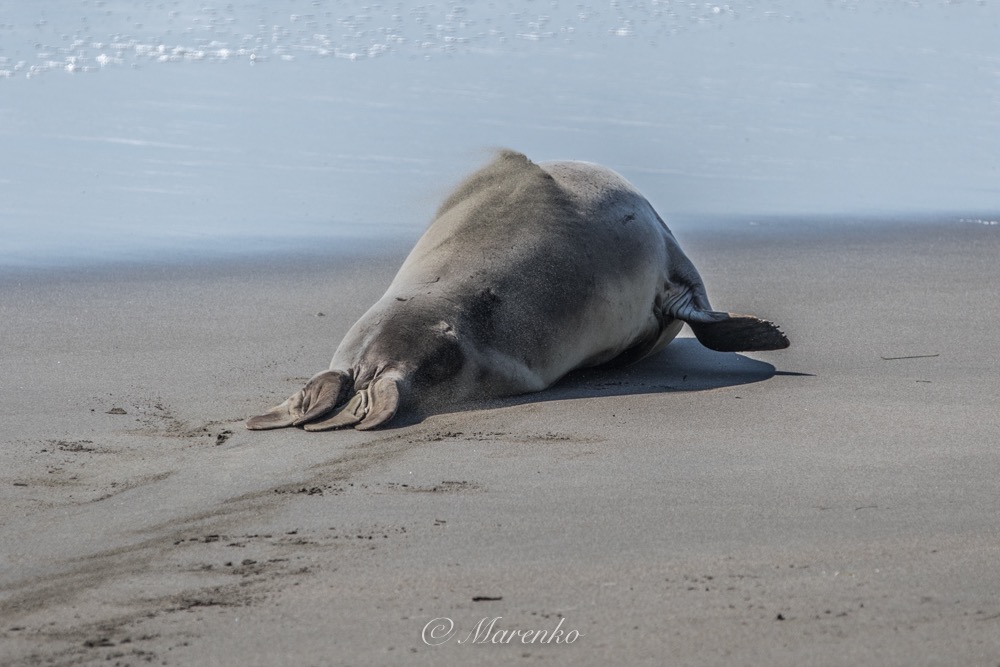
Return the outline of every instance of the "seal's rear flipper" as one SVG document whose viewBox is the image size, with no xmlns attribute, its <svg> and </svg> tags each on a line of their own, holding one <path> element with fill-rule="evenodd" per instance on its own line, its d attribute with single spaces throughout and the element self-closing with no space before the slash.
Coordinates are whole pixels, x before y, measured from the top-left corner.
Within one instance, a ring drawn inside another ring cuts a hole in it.
<svg viewBox="0 0 1000 667">
<path fill-rule="evenodd" d="M 271 409 L 266 413 L 249 418 L 246 423 L 246 428 L 250 430 L 263 430 L 281 428 L 291 426 L 296 418 L 290 407 L 294 396 L 281 404 Z"/>
<path fill-rule="evenodd" d="M 358 424 L 364 417 L 368 408 L 368 395 L 366 391 L 358 391 L 349 401 L 334 414 L 325 419 L 304 424 L 303 428 L 307 431 L 321 431 L 338 429 Z"/>
<path fill-rule="evenodd" d="M 748 315 L 730 315 L 716 321 L 697 322 L 687 321 L 701 344 L 711 349 L 722 352 L 762 351 L 783 349 L 789 347 L 789 341 L 783 332 L 773 323 Z"/>
<path fill-rule="evenodd" d="M 398 386 L 394 378 L 380 377 L 374 380 L 368 388 L 359 391 L 338 411 L 327 419 L 305 424 L 304 428 L 308 431 L 320 431 L 337 429 L 352 426 L 359 430 L 368 430 L 376 428 L 388 422 L 396 414 L 400 398 Z"/>
<path fill-rule="evenodd" d="M 400 399 L 399 387 L 394 379 L 382 377 L 375 380 L 370 389 L 370 406 L 367 414 L 363 420 L 354 427 L 358 430 L 368 430 L 376 428 L 386 423 L 394 417 L 399 407 Z"/>
<path fill-rule="evenodd" d="M 272 429 L 299 425 L 319 418 L 335 409 L 346 397 L 353 385 L 350 376 L 342 371 L 325 371 L 313 377 L 302 390 L 298 391 L 282 403 L 261 415 L 251 417 L 245 425 L 251 430 Z"/>
</svg>

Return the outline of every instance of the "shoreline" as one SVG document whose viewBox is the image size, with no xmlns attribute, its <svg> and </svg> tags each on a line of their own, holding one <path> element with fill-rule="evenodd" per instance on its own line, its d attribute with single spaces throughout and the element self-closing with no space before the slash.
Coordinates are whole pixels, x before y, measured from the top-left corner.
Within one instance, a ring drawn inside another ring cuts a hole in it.
<svg viewBox="0 0 1000 667">
<path fill-rule="evenodd" d="M 279 267 L 305 262 L 318 264 L 360 257 L 406 254 L 427 227 L 423 225 L 378 226 L 369 234 L 350 234 L 344 233 L 302 234 L 289 238 L 252 237 L 235 244 L 230 236 L 220 236 L 182 242 L 151 237 L 134 246 L 124 245 L 118 257 L 92 249 L 76 254 L 48 254 L 38 247 L 27 254 L 7 257 L 0 264 L 0 280 L 45 278 L 59 274 L 82 275 L 160 270 L 167 271 L 180 266 L 200 271 L 218 267 L 240 270 L 257 265 Z M 1000 226 L 1000 212 L 968 212 L 912 213 L 887 211 L 883 213 L 804 214 L 762 214 L 737 216 L 720 214 L 676 214 L 665 216 L 668 227 L 681 238 L 725 239 L 729 237 L 768 234 L 797 237 L 801 240 L 857 233 L 860 228 L 877 237 L 890 236 L 902 229 L 927 230 Z"/>
</svg>

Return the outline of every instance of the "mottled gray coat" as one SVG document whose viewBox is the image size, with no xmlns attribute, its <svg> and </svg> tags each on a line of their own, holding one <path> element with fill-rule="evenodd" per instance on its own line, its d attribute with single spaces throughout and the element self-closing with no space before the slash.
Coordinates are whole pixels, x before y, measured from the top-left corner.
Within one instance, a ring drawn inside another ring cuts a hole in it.
<svg viewBox="0 0 1000 667">
<path fill-rule="evenodd" d="M 411 252 L 383 297 L 350 329 L 333 356 L 330 369 L 315 376 L 305 388 L 265 414 L 248 420 L 249 429 L 302 425 L 309 431 L 351 426 L 364 430 L 385 424 L 403 407 L 424 410 L 473 398 L 520 394 L 544 389 L 574 369 L 606 363 L 634 361 L 661 349 L 687 321 L 703 345 L 722 351 L 781 349 L 789 342 L 774 325 L 756 318 L 712 311 L 700 275 L 649 202 L 624 179 L 609 169 L 583 162 L 533 163 L 520 153 L 503 150 L 490 164 L 468 177 L 441 206 L 433 222 Z"/>
</svg>

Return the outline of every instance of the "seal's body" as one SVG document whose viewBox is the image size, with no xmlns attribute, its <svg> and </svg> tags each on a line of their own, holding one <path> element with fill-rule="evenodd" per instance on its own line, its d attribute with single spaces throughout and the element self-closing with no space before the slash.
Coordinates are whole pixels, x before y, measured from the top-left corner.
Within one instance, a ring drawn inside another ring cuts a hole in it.
<svg viewBox="0 0 1000 667">
<path fill-rule="evenodd" d="M 660 217 L 644 197 L 614 171 L 586 162 L 533 163 L 519 153 L 504 150 L 487 166 L 467 178 L 441 206 L 436 217 L 407 258 L 384 296 L 350 329 L 334 355 L 330 368 L 314 377 L 305 388 L 265 414 L 248 420 L 251 430 L 303 424 L 308 431 L 351 426 L 367 430 L 387 423 L 401 407 L 423 409 L 468 399 L 526 393 L 547 388 L 571 370 L 612 362 L 631 362 L 655 352 L 671 341 L 686 321 L 704 345 L 722 351 L 782 349 L 789 343 L 776 326 L 756 318 L 712 311 L 700 276 Z"/>
</svg>

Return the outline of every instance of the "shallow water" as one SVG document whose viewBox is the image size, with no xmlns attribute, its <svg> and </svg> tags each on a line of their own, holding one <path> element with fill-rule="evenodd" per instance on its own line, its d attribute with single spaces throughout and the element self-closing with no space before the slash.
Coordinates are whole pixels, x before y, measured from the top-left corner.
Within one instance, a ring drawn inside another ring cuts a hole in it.
<svg viewBox="0 0 1000 667">
<path fill-rule="evenodd" d="M 451 184 L 487 157 L 489 147 L 510 145 L 537 160 L 567 158 L 602 162 L 622 172 L 681 230 L 704 224 L 745 224 L 771 216 L 889 219 L 937 217 L 994 225 L 1000 216 L 1000 4 L 993 2 L 744 2 L 727 4 L 660 2 L 310 2 L 234 3 L 68 0 L 43 3 L 0 2 L 0 264 L 10 267 L 262 253 L 326 244 L 346 248 L 381 238 L 417 237 Z"/>
</svg>

